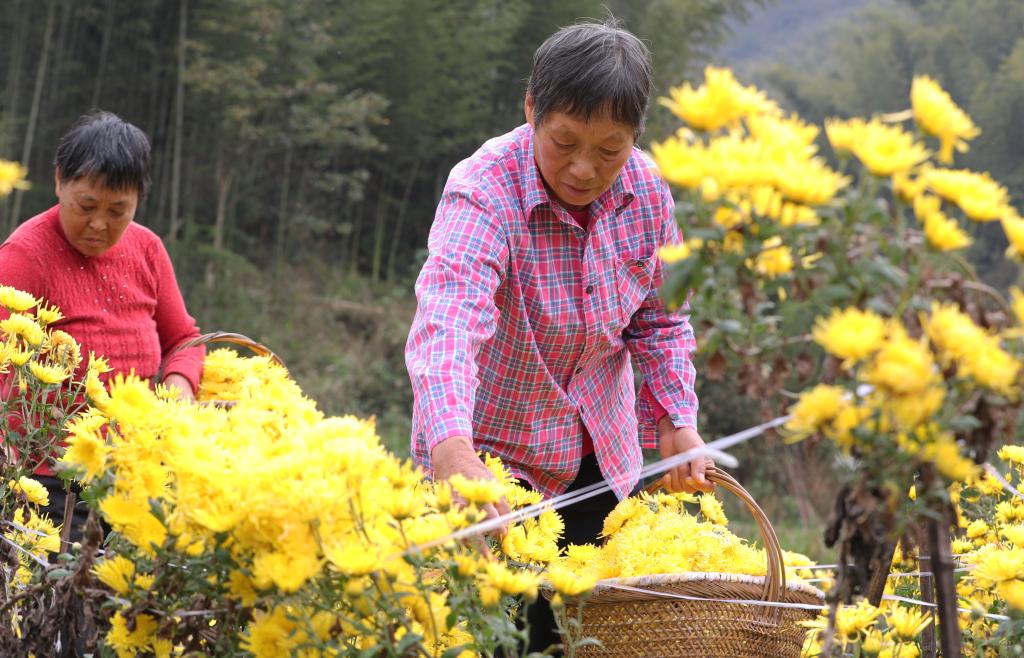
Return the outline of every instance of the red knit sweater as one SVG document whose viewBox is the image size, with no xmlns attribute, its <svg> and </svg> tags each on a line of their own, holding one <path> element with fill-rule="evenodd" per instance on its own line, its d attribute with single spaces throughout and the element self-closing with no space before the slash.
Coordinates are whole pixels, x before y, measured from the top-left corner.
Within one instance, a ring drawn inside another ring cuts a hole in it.
<svg viewBox="0 0 1024 658">
<path fill-rule="evenodd" d="M 85 357 L 91 351 L 107 358 L 114 372 L 134 372 L 142 378 L 154 378 L 165 359 L 163 374 L 177 373 L 183 376 L 196 388 L 200 379 L 205 351 L 203 347 L 194 347 L 169 355 L 180 344 L 199 335 L 195 320 L 188 315 L 169 257 L 160 239 L 152 231 L 135 223 L 130 224 L 119 241 L 102 256 L 88 257 L 75 250 L 65 237 L 60 225 L 58 205 L 19 226 L 0 247 L 0 283 L 28 292 L 59 308 L 65 318 L 52 326 L 67 332 L 79 342 Z M 6 311 L 0 307 L 0 319 L 6 317 Z"/>
</svg>

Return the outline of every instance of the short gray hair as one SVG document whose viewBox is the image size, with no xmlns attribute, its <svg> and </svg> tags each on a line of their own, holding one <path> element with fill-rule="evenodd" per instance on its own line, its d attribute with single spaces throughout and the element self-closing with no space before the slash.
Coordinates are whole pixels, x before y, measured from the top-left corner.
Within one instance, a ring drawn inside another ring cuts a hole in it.
<svg viewBox="0 0 1024 658">
<path fill-rule="evenodd" d="M 585 22 L 562 28 L 546 40 L 535 52 L 527 93 L 533 100 L 534 123 L 539 126 L 551 112 L 561 112 L 588 120 L 595 114 L 607 113 L 612 120 L 631 126 L 636 140 L 642 134 L 652 86 L 650 52 L 638 38 L 618 26 L 613 18 L 604 23 Z"/>
</svg>

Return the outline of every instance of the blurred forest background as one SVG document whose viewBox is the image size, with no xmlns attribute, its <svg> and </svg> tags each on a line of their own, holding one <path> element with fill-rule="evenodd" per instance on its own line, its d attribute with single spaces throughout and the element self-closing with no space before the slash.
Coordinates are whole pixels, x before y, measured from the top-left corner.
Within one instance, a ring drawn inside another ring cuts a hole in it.
<svg viewBox="0 0 1024 658">
<path fill-rule="evenodd" d="M 0 201 L 0 237 L 54 203 L 52 159 L 56 142 L 78 116 L 96 107 L 115 112 L 145 129 L 153 144 L 153 192 L 136 218 L 165 238 L 187 302 L 203 330 L 230 330 L 250 335 L 281 355 L 301 385 L 327 412 L 375 415 L 384 440 L 397 452 L 408 451 L 410 392 L 402 350 L 415 303 L 411 287 L 421 264 L 434 207 L 450 168 L 488 138 L 522 123 L 522 96 L 534 49 L 557 27 L 610 11 L 653 49 L 658 94 L 685 80 L 699 81 L 706 63 L 733 66 L 742 81 L 759 85 L 782 104 L 811 120 L 905 110 L 914 73 L 936 77 L 983 130 L 959 165 L 986 169 L 1011 189 L 1019 205 L 1024 192 L 1024 3 L 1014 0 L 490 0 L 0 0 L 0 157 L 27 164 L 33 188 Z M 750 482 L 769 488 L 795 481 L 819 482 L 830 465 L 801 446 L 752 443 L 748 455 L 771 451 L 778 459 L 742 459 Z M 702 384 L 703 435 L 709 439 L 758 421 L 740 400 L 717 384 Z M 982 226 L 971 255 L 989 281 L 1005 287 L 1013 273 L 995 264 L 1004 247 L 999 229 Z M 811 485 L 803 500 L 766 496 L 769 512 L 818 526 L 824 514 Z M 644 146 L 679 127 L 667 111 L 653 102 Z"/>
</svg>

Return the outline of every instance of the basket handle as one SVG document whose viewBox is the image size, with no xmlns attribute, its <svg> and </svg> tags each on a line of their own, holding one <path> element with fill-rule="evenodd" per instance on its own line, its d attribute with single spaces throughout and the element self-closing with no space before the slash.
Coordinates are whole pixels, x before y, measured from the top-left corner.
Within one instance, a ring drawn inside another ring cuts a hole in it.
<svg viewBox="0 0 1024 658">
<path fill-rule="evenodd" d="M 287 369 L 283 361 L 267 347 L 241 334 L 228 332 L 210 332 L 184 342 L 175 347 L 163 360 L 155 378 L 156 383 L 162 381 L 164 365 L 171 356 L 185 349 L 216 342 L 234 344 L 248 348 L 258 356 L 265 356 L 270 358 L 275 364 Z"/>
<path fill-rule="evenodd" d="M 722 487 L 739 498 L 746 506 L 754 518 L 758 526 L 764 543 L 767 560 L 767 571 L 762 596 L 763 600 L 770 602 L 780 602 L 786 589 L 786 580 L 782 549 L 776 533 L 767 516 L 749 493 L 730 475 L 717 466 L 711 466 L 704 472 L 707 480 Z M 654 493 L 662 488 L 661 479 L 645 488 L 648 493 Z"/>
</svg>

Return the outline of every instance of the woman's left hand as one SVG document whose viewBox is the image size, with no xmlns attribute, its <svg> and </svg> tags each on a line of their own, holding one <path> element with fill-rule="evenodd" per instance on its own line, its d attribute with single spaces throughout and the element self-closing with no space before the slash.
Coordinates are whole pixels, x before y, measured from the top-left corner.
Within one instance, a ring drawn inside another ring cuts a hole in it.
<svg viewBox="0 0 1024 658">
<path fill-rule="evenodd" d="M 691 492 L 699 491 L 710 492 L 715 486 L 706 479 L 705 471 L 715 463 L 709 458 L 699 457 L 691 461 L 680 465 L 667 472 L 662 479 L 663 486 L 674 492 Z M 698 432 L 692 428 L 675 428 L 666 415 L 659 424 L 659 447 L 662 458 L 671 457 L 705 445 Z"/>
<path fill-rule="evenodd" d="M 174 387 L 177 391 L 178 399 L 182 401 L 191 402 L 195 402 L 195 397 L 192 390 L 191 384 L 186 378 L 179 374 L 174 373 L 170 373 L 163 379 L 162 384 L 168 387 Z"/>
</svg>

